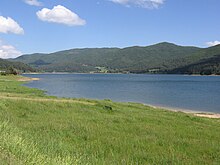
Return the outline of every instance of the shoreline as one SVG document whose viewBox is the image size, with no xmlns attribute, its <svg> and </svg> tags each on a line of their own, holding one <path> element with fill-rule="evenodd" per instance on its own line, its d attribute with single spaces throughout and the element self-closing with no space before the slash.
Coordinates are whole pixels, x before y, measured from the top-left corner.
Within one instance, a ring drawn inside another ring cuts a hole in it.
<svg viewBox="0 0 220 165">
<path fill-rule="evenodd" d="M 151 107 L 155 109 L 159 109 L 175 112 L 182 112 L 187 114 L 191 114 L 198 117 L 203 117 L 208 118 L 219 119 L 220 117 L 220 113 L 211 112 L 203 111 L 198 111 L 186 109 L 176 108 L 168 107 L 160 106 L 149 104 L 143 104 L 143 105 Z"/>
<path fill-rule="evenodd" d="M 21 76 L 23 77 L 19 77 L 17 80 L 17 81 L 24 82 L 35 81 L 39 81 L 41 79 L 39 78 L 35 78 L 27 77 Z"/>
<path fill-rule="evenodd" d="M 187 109 L 176 108 L 163 106 L 153 105 L 152 104 L 140 103 L 146 106 L 148 106 L 155 109 L 159 109 L 175 112 L 182 112 L 188 114 L 193 114 L 194 116 L 201 117 L 212 118 L 219 119 L 220 117 L 220 113 L 210 112 L 203 111 L 199 111 Z M 41 79 L 39 78 L 34 78 L 23 76 L 17 80 L 23 82 L 34 81 L 38 81 Z M 49 73 L 50 74 L 70 74 L 68 73 Z M 80 73 L 69 73 L 71 74 L 80 74 Z M 83 73 L 81 74 L 86 74 L 87 73 Z M 88 73 L 91 74 L 95 74 L 93 73 Z M 45 74 L 49 74 L 47 73 L 45 73 Z M 96 73 L 99 74 L 101 73 Z M 39 74 L 41 74 L 40 72 Z"/>
</svg>

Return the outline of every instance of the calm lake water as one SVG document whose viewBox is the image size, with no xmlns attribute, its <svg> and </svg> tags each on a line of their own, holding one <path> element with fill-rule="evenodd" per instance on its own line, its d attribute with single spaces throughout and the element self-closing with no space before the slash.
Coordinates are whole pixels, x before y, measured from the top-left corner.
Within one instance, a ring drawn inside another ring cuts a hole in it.
<svg viewBox="0 0 220 165">
<path fill-rule="evenodd" d="M 40 81 L 34 81 L 24 85 L 26 86 L 46 90 L 48 95 L 52 95 L 60 97 L 88 98 L 97 99 L 109 99 L 122 102 L 138 102 L 163 107 L 199 111 L 216 112 L 220 113 L 220 76 L 196 76 L 174 75 L 148 75 L 144 74 L 140 75 L 130 74 L 39 74 L 35 75 L 27 74 L 24 76 L 40 78 Z"/>
</svg>

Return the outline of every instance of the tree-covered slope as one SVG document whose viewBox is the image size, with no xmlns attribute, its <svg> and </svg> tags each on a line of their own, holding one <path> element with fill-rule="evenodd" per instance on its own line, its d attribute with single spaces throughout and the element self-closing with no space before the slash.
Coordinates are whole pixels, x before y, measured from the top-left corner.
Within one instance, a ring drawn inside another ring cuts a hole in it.
<svg viewBox="0 0 220 165">
<path fill-rule="evenodd" d="M 182 67 L 174 69 L 168 72 L 168 73 L 185 74 L 194 74 L 209 75 L 213 74 L 218 75 L 220 75 L 220 55 L 217 56 L 203 60 L 202 60 L 199 62 L 195 63 Z"/>
<path fill-rule="evenodd" d="M 63 51 L 47 54 L 41 54 L 23 55 L 14 60 L 18 61 L 23 62 L 39 69 L 46 71 L 52 71 L 81 72 L 91 72 L 102 71 L 102 70 L 110 72 L 130 72 L 135 73 L 160 72 L 165 72 L 189 65 L 200 61 L 201 60 L 211 58 L 220 53 L 220 46 L 213 47 L 209 48 L 203 48 L 180 46 L 166 42 L 144 47 L 135 46 L 121 49 L 117 48 L 96 48 L 74 49 Z"/>
<path fill-rule="evenodd" d="M 193 61 L 197 61 L 195 62 L 190 64 L 182 67 L 176 68 L 170 71 L 169 72 L 169 73 L 188 74 L 197 74 L 206 75 L 215 74 L 220 75 L 220 45 L 219 45 L 205 49 L 202 50 L 204 51 L 200 51 L 192 55 L 190 58 Z"/>
<path fill-rule="evenodd" d="M 0 70 L 4 71 L 7 70 L 11 68 L 13 68 L 22 72 L 33 72 L 36 70 L 34 69 L 28 65 L 21 62 L 12 62 L 7 60 L 1 59 L 0 60 Z"/>
</svg>

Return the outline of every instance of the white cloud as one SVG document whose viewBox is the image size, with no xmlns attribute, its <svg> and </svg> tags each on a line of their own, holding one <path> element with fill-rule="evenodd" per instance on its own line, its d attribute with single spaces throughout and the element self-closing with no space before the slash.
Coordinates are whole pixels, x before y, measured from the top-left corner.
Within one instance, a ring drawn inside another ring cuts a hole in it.
<svg viewBox="0 0 220 165">
<path fill-rule="evenodd" d="M 43 4 L 37 0 L 24 0 L 24 2 L 30 5 L 37 6 L 42 6 Z"/>
<path fill-rule="evenodd" d="M 159 8 L 159 6 L 163 5 L 165 1 L 166 0 L 108 0 L 125 6 L 130 6 L 134 5 L 140 7 L 150 9 L 155 9 Z"/>
<path fill-rule="evenodd" d="M 0 58 L 6 59 L 9 58 L 15 58 L 21 55 L 23 54 L 15 48 L 15 47 L 11 45 L 5 44 L 1 41 L 0 42 Z"/>
<path fill-rule="evenodd" d="M 0 33 L 11 33 L 20 34 L 24 34 L 24 31 L 22 27 L 20 27 L 20 25 L 15 21 L 11 18 L 9 17 L 6 18 L 2 16 L 0 16 Z"/>
<path fill-rule="evenodd" d="M 220 41 L 209 41 L 211 42 L 206 42 L 206 45 L 210 47 L 211 46 L 215 46 L 220 44 Z"/>
<path fill-rule="evenodd" d="M 77 14 L 66 8 L 64 6 L 58 5 L 59 6 L 54 6 L 53 9 L 44 8 L 36 13 L 38 17 L 40 20 L 50 22 L 64 24 L 71 26 L 76 26 L 85 25 L 86 23 L 86 21 L 80 18 Z"/>
</svg>

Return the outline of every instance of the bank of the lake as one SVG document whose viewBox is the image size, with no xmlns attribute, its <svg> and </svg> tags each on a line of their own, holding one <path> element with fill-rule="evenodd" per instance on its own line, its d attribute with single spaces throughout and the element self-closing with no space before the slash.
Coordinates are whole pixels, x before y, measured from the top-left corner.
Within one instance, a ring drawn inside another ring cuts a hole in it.
<svg viewBox="0 0 220 165">
<path fill-rule="evenodd" d="M 47 94 L 59 97 L 79 98 L 100 99 L 108 99 L 119 102 L 136 102 L 168 109 L 177 109 L 190 111 L 220 113 L 220 104 L 219 100 L 220 94 L 220 77 L 216 76 L 199 76 L 177 75 L 169 75 L 135 74 L 39 74 L 37 75 L 29 74 L 24 75 L 33 78 L 40 78 L 40 81 L 30 82 L 32 83 L 24 84 L 29 87 L 36 88 L 47 91 Z"/>
<path fill-rule="evenodd" d="M 17 81 L 22 77 L 8 76 L 0 76 L 0 162 L 4 164 L 219 164 L 220 160 L 220 133 L 220 119 L 213 119 L 197 117 L 192 114 L 188 114 L 180 112 L 174 112 L 161 109 L 157 109 L 136 103 L 119 103 L 108 100 L 68 99 L 54 97 L 45 95 L 43 91 L 22 86 L 23 82 Z"/>
</svg>

